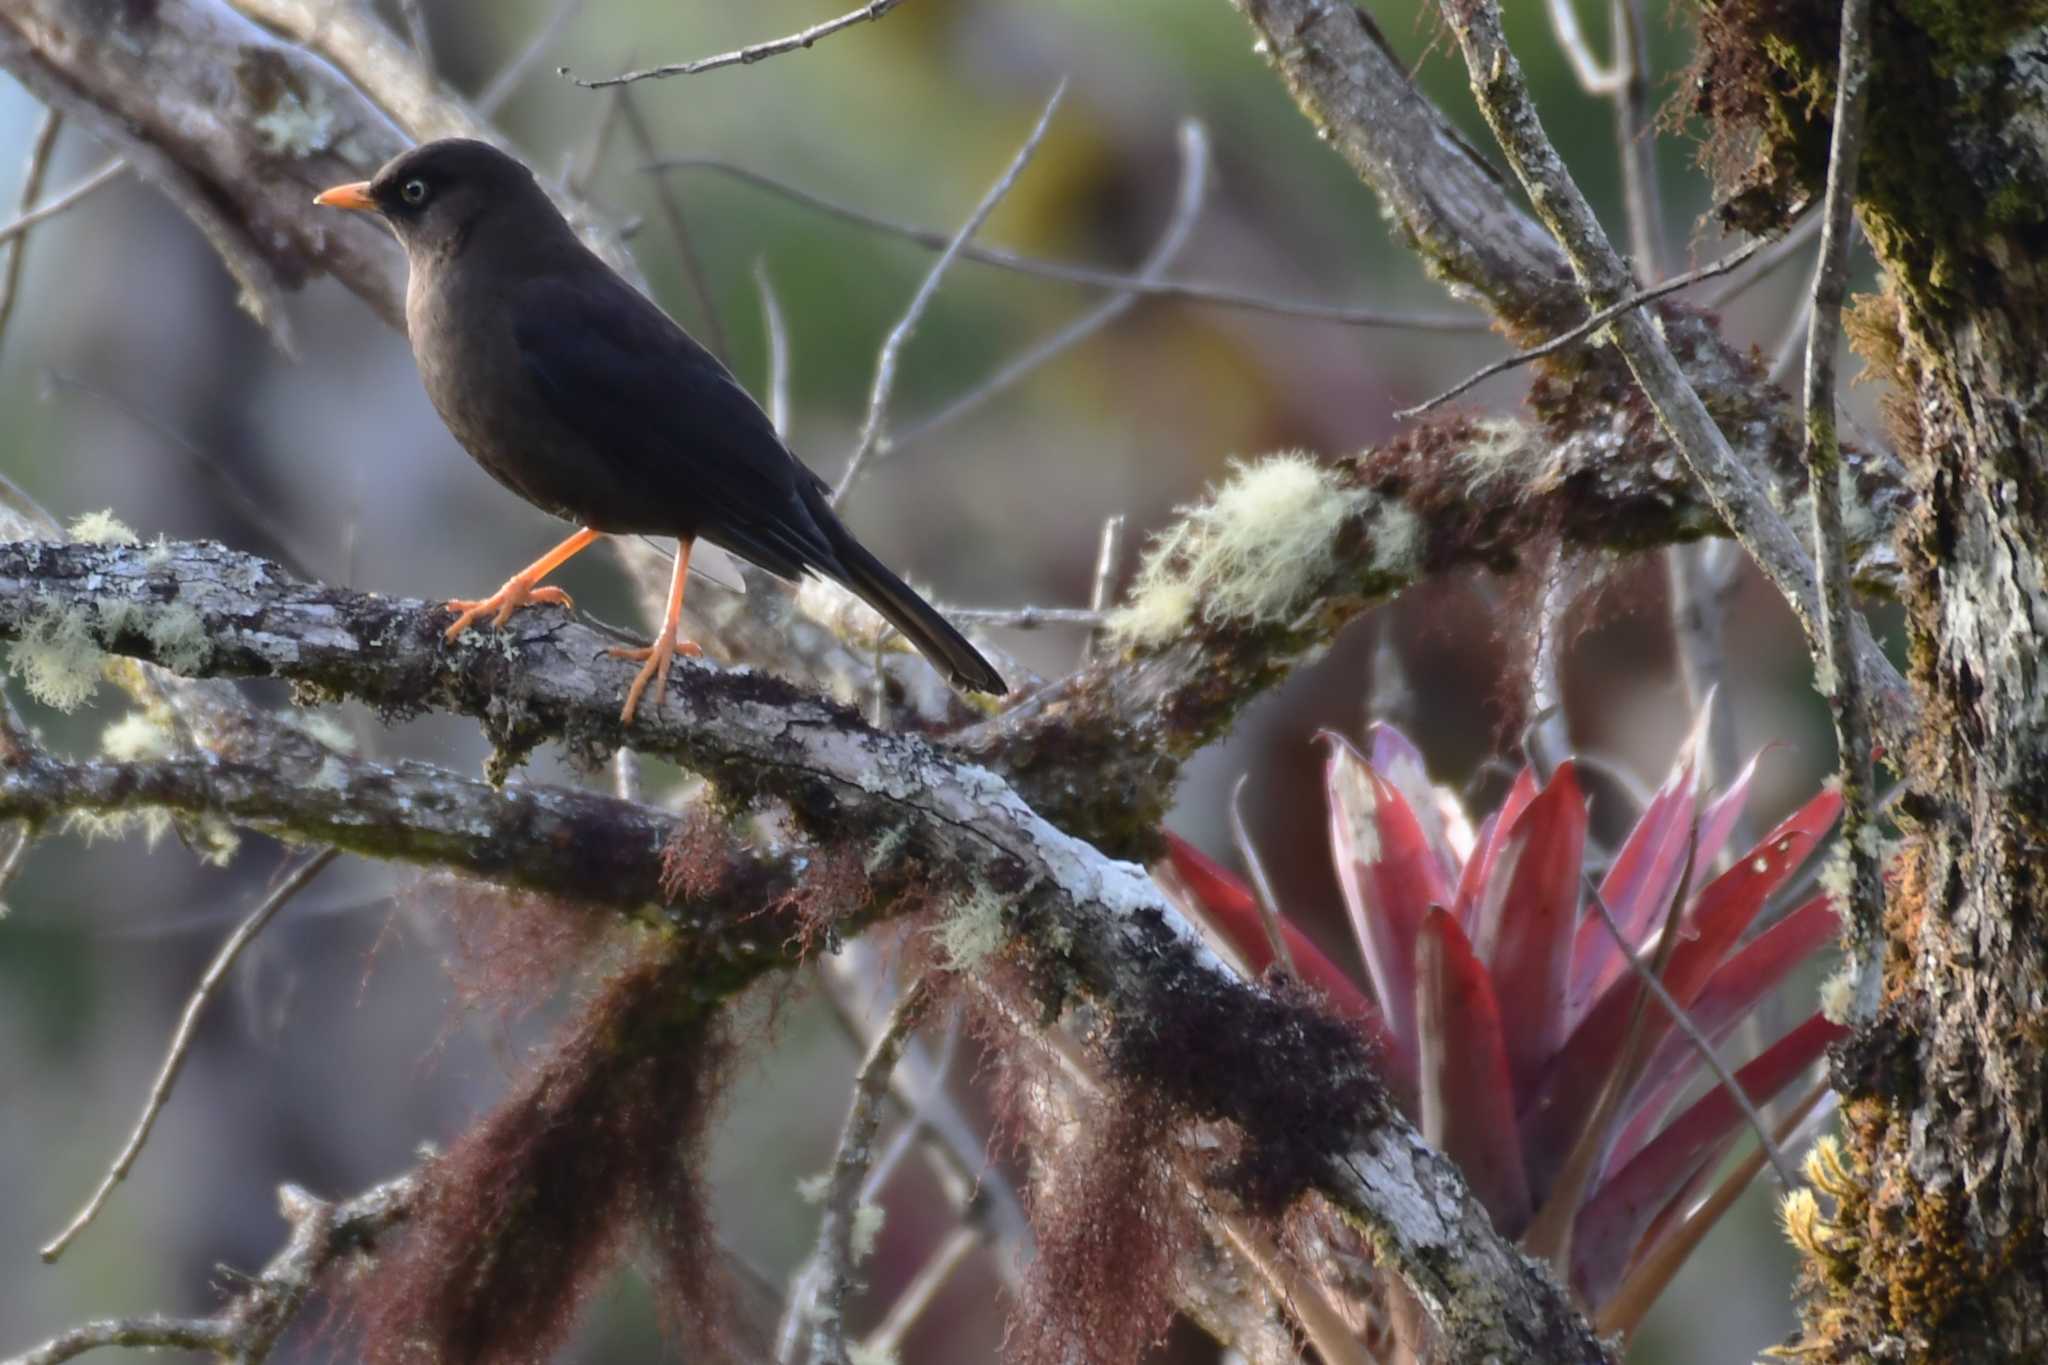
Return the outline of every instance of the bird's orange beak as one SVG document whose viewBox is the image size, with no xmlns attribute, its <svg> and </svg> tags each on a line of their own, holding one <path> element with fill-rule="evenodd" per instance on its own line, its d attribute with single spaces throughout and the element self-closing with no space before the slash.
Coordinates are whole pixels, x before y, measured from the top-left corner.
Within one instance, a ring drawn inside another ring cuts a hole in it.
<svg viewBox="0 0 2048 1365">
<path fill-rule="evenodd" d="M 365 212 L 375 212 L 379 208 L 369 193 L 370 182 L 355 182 L 335 186 L 322 192 L 315 197 L 314 202 L 318 205 Z"/>
</svg>

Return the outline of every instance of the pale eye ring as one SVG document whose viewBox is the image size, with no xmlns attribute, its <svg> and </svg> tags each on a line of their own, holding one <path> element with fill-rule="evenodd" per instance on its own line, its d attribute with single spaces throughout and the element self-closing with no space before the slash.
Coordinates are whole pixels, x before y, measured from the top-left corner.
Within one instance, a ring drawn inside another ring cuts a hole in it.
<svg viewBox="0 0 2048 1365">
<path fill-rule="evenodd" d="M 400 191 L 402 199 L 408 204 L 416 207 L 424 202 L 428 195 L 428 186 L 424 180 L 416 178 L 404 183 Z"/>
</svg>

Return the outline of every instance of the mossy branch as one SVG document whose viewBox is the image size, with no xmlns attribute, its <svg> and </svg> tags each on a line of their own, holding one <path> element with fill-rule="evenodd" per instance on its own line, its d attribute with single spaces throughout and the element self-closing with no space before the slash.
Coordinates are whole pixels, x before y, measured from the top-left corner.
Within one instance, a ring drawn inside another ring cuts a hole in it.
<svg viewBox="0 0 2048 1365">
<path fill-rule="evenodd" d="M 1092 1000 L 1112 1022 L 1103 1039 L 1131 1083 L 1158 1087 L 1169 1105 L 1246 1131 L 1257 1202 L 1276 1207 L 1312 1189 L 1370 1233 L 1386 1264 L 1408 1278 L 1462 1358 L 1606 1359 L 1561 1289 L 1499 1237 L 1455 1174 L 1377 1094 L 1362 1043 L 1301 1005 L 1246 983 L 1211 953 L 1140 866 L 1116 861 L 1050 823 L 993 772 L 913 736 L 877 733 L 854 714 L 771 678 L 692 663 L 630 734 L 636 746 L 711 776 L 733 799 L 776 798 L 817 842 L 871 850 L 861 866 L 872 884 L 920 887 L 926 904 L 992 894 L 1005 902 L 1006 952 L 1025 966 L 1050 1015 L 1071 998 Z M 550 612 L 526 612 L 510 630 L 443 642 L 441 609 L 293 581 L 265 561 L 212 545 L 58 545 L 0 544 L 0 634 L 33 654 L 38 623 L 57 622 L 77 665 L 99 668 L 93 648 L 216 677 L 279 677 L 398 713 L 440 708 L 475 716 L 512 753 L 556 736 L 587 752 L 622 741 L 615 709 L 629 666 L 604 655 L 607 636 Z M 264 819 L 252 754 L 238 767 L 230 745 L 217 761 L 166 759 L 75 765 L 32 757 L 0 773 L 0 811 L 45 816 L 75 805 L 197 801 L 255 824 Z M 647 879 L 656 845 L 648 814 L 628 803 L 509 787 L 503 792 L 441 776 L 431 784 L 470 812 L 528 824 L 515 840 L 532 860 L 559 860 L 552 884 L 616 896 L 576 826 Z M 348 777 L 362 796 L 379 775 L 330 754 L 319 760 L 330 787 L 296 799 L 333 802 L 322 840 L 434 857 L 417 822 L 429 788 L 423 769 L 396 769 L 381 780 L 414 784 L 380 808 L 405 832 L 366 837 L 334 783 Z M 677 927 L 711 935 L 709 958 L 734 963 L 721 992 L 760 974 L 773 956 L 738 951 L 759 928 L 700 922 Z M 450 844 L 485 875 L 503 833 L 474 827 Z M 1267 1045 L 1276 1094 L 1237 1045 Z M 296 791 L 317 786 L 283 770 L 267 780 Z M 1343 1102 L 1318 1104 L 1325 1078 Z M 534 838 L 537 818 L 555 832 Z"/>
</svg>

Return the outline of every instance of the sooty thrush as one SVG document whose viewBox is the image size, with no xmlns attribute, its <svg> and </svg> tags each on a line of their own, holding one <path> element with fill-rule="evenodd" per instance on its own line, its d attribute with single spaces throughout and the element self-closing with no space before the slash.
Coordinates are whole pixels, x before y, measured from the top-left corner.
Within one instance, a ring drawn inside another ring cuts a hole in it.
<svg viewBox="0 0 2048 1365">
<path fill-rule="evenodd" d="M 1001 695 L 1007 686 L 983 656 L 934 609 L 853 538 L 828 502 L 826 484 L 793 455 L 763 411 L 721 362 L 582 243 L 524 164 L 482 142 L 450 138 L 421 145 L 391 160 L 372 180 L 329 188 L 316 203 L 382 215 L 406 250 L 410 270 L 406 309 L 409 338 L 429 397 L 451 432 L 486 471 L 530 502 L 583 528 L 481 600 L 448 603 L 459 614 L 446 633 L 452 639 L 487 614 L 497 626 L 530 601 L 569 605 L 567 595 L 539 580 L 603 534 L 658 534 L 679 541 L 662 633 L 649 648 L 614 652 L 643 662 L 625 700 L 621 721 L 629 724 L 650 681 L 660 702 L 674 654 L 700 652 L 678 632 L 691 546 L 701 538 L 786 579 L 810 572 L 839 582 L 871 605 L 960 687 Z"/>
</svg>

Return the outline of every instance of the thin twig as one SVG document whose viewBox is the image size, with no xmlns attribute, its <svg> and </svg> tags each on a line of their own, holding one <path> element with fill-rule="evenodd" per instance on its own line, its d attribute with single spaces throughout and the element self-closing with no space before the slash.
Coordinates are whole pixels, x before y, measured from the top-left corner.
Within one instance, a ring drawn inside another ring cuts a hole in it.
<svg viewBox="0 0 2048 1365">
<path fill-rule="evenodd" d="M 1578 324 L 1544 342 L 1508 356 L 1479 369 L 1456 384 L 1421 403 L 1395 412 L 1394 416 L 1401 420 L 1411 420 L 1465 393 L 1487 379 L 1552 354 L 1576 342 L 1620 316 L 1707 279 L 1731 272 L 1760 251 L 1769 239 L 1756 239 L 1711 263 L 1631 295 L 1614 304 L 1598 310 Z"/>
<path fill-rule="evenodd" d="M 944 605 L 939 608 L 948 619 L 986 625 L 999 625 L 1021 630 L 1029 630 L 1059 625 L 1100 626 L 1106 613 L 1090 608 L 1045 607 L 1027 604 L 1008 608 L 979 608 Z"/>
<path fill-rule="evenodd" d="M 860 433 L 830 500 L 836 508 L 861 474 L 884 433 L 901 350 L 915 330 L 962 245 L 976 235 L 1036 153 L 1067 88 L 1064 78 L 1048 99 L 1033 128 L 1000 177 L 994 182 L 933 264 L 898 322 L 887 335 L 879 352 L 867 410 Z"/>
<path fill-rule="evenodd" d="M 311 581 L 320 577 L 297 547 L 299 535 L 259 499 L 254 496 L 225 462 L 196 440 L 139 407 L 123 395 L 56 369 L 45 369 L 42 378 L 50 388 L 70 390 L 105 405 L 182 452 L 195 469 L 212 481 L 246 522 L 268 540 L 282 562 L 296 574 Z"/>
<path fill-rule="evenodd" d="M 1610 1128 L 1637 1083 L 1648 1060 L 1648 991 L 1638 990 L 1632 1000 L 1620 1050 L 1595 1102 L 1531 1226 L 1524 1232 L 1523 1245 L 1532 1253 L 1550 1260 L 1561 1272 L 1569 1266 L 1576 1213 L 1608 1150 Z M 1652 960 L 1646 970 L 1650 978 L 1661 977 L 1675 951 L 1684 908 L 1694 873 L 1699 828 L 1696 820 L 1688 822 L 1684 862 L 1665 909 Z M 1600 894 L 1590 868 L 1583 879 L 1597 900 Z M 1540 770 L 1542 785 L 1547 786 L 1552 774 Z"/>
<path fill-rule="evenodd" d="M 1232 787 L 1228 805 L 1228 815 L 1233 839 L 1250 875 L 1255 896 L 1255 902 L 1273 959 L 1292 978 L 1300 980 L 1299 970 L 1281 928 L 1281 918 L 1273 888 L 1244 819 L 1242 798 L 1249 776 L 1242 773 Z"/>
<path fill-rule="evenodd" d="M 884 437 L 876 453 L 883 458 L 960 419 L 1123 316 L 1142 296 L 1136 289 L 1120 290 L 1049 337 L 999 367 L 988 378 L 897 435 Z M 1210 160 L 1206 132 L 1198 121 L 1186 120 L 1180 130 L 1181 175 L 1173 211 L 1159 241 L 1141 267 L 1136 278 L 1140 283 L 1156 281 L 1183 249 L 1200 214 L 1206 190 Z"/>
<path fill-rule="evenodd" d="M 20 223 L 32 217 L 36 201 L 40 198 L 58 136 L 64 121 L 62 113 L 54 108 L 47 110 L 31 145 L 24 170 L 19 200 Z M 0 342 L 4 342 L 7 326 L 15 304 L 25 263 L 27 244 L 26 240 L 15 240 L 7 247 L 4 267 L 0 267 Z"/>
<path fill-rule="evenodd" d="M 395 0 L 406 29 L 409 42 L 421 67 L 431 73 L 435 66 L 431 41 L 425 14 L 421 0 Z"/>
<path fill-rule="evenodd" d="M 1769 499 L 1762 475 L 1731 446 L 1659 328 L 1637 311 L 1623 311 L 1614 322 L 1615 343 L 1676 449 L 1727 527 L 1790 606 L 1812 648 L 1818 649 L 1821 629 L 1817 573 L 1801 537 Z M 1569 259 L 1583 298 L 1600 312 L 1627 300 L 1631 277 L 1545 130 L 1520 65 L 1504 38 L 1498 0 L 1449 0 L 1443 7 L 1466 59 L 1470 88 L 1532 204 Z M 1903 678 L 1859 621 L 1851 645 L 1869 685 L 1874 720 L 1885 735 L 1903 742 L 1911 732 L 1913 704 Z"/>
<path fill-rule="evenodd" d="M 1753 259 L 1749 269 L 1702 300 L 1702 306 L 1709 311 L 1718 311 L 1767 278 L 1811 243 L 1822 222 L 1821 216 L 1805 214 L 1802 207 L 1800 218 Z"/>
<path fill-rule="evenodd" d="M 790 350 L 785 320 L 764 260 L 757 257 L 753 271 L 759 296 L 767 347 L 767 370 L 766 407 L 773 429 L 787 442 L 790 430 Z"/>
<path fill-rule="evenodd" d="M 1565 619 L 1575 601 L 1579 576 L 1575 564 L 1569 563 L 1561 546 L 1549 551 L 1543 576 L 1529 663 L 1529 718 L 1524 743 L 1537 770 L 1549 773 L 1570 754 L 1571 742 L 1562 681 L 1562 665 L 1565 637 Z"/>
<path fill-rule="evenodd" d="M 666 178 L 656 178 L 656 198 L 664 220 L 676 244 L 679 256 L 703 320 L 709 348 L 721 362 L 730 363 L 731 355 L 729 339 L 705 268 L 697 250 L 680 202 Z M 621 117 L 640 157 L 647 160 L 655 159 L 657 152 L 651 131 L 631 92 L 622 88 L 616 93 Z"/>
<path fill-rule="evenodd" d="M 557 67 L 557 72 L 582 87 L 592 89 L 623 85 L 642 80 L 691 75 L 737 65 L 749 65 L 762 60 L 809 48 L 819 40 L 862 23 L 878 20 L 899 5 L 903 0 L 871 0 L 853 11 L 786 36 L 711 56 L 684 62 L 628 71 L 614 76 L 593 80 L 578 79 L 567 67 Z"/>
<path fill-rule="evenodd" d="M 874 1156 L 874 1142 L 895 1064 L 933 997 L 928 980 L 921 978 L 903 992 L 855 1077 L 853 1096 L 831 1167 L 814 1258 L 817 1269 L 817 1288 L 808 1312 L 812 1320 L 811 1355 L 812 1365 L 851 1365 L 844 1314 L 856 1271 L 855 1228 L 868 1167 Z"/>
<path fill-rule="evenodd" d="M 1084 642 L 1081 661 L 1084 666 L 1094 658 L 1102 643 L 1101 619 L 1107 614 L 1114 591 L 1115 580 L 1121 557 L 1121 547 L 1127 520 L 1125 514 L 1119 513 L 1105 518 L 1100 537 L 1097 558 L 1091 582 L 1089 609 L 1098 616 L 1098 624 L 1091 628 Z"/>
<path fill-rule="evenodd" d="M 940 1083 L 936 1063 L 915 1040 L 907 1048 L 892 1080 L 891 1098 L 901 1118 L 917 1116 L 927 1166 L 956 1212 L 966 1221 L 985 1224 L 998 1244 L 1018 1249 L 1016 1255 L 1003 1260 L 1006 1273 L 1021 1261 L 1031 1235 L 1019 1196 L 991 1164 L 984 1134 Z M 870 937 L 854 940 L 819 964 L 820 993 L 835 1022 L 861 1057 L 873 1046 L 873 1031 L 848 996 L 869 983 L 893 992 L 891 968 Z"/>
<path fill-rule="evenodd" d="M 912 1328 L 952 1275 L 982 1243 L 981 1231 L 970 1225 L 957 1225 L 920 1268 L 917 1274 L 892 1303 L 884 1319 L 862 1343 L 863 1358 L 878 1361 L 893 1359 L 908 1331 Z"/>
<path fill-rule="evenodd" d="M 1617 46 L 1614 67 L 1603 69 L 1594 53 L 1580 23 L 1573 0 L 1546 0 L 1546 8 L 1554 34 L 1581 87 L 1590 94 L 1610 95 L 1619 89 L 1624 80 L 1623 58 Z"/>
<path fill-rule="evenodd" d="M 624 105 L 622 92 L 614 92 L 604 99 L 596 121 L 582 144 L 569 154 L 562 179 L 569 193 L 580 196 L 594 177 L 604 158 L 611 140 L 621 121 Z"/>
<path fill-rule="evenodd" d="M 130 1173 L 170 1095 L 195 1040 L 198 1021 L 243 951 L 284 906 L 338 856 L 338 850 L 328 847 L 309 856 L 234 930 L 209 965 L 186 1004 L 157 1077 L 135 1127 L 96 1190 L 72 1221 L 39 1252 L 44 1262 L 54 1262 L 95 1219 L 115 1189 Z"/>
<path fill-rule="evenodd" d="M 1416 330 L 1452 334 L 1482 333 L 1491 330 L 1491 322 L 1477 314 L 1406 313 L 1301 300 L 1278 299 L 1231 287 L 1192 281 L 1143 281 L 1134 274 L 1038 258 L 1000 248 L 969 243 L 960 249 L 962 260 L 1085 287 L 1122 291 L 1345 326 Z M 954 234 L 885 218 L 734 162 L 707 156 L 677 156 L 662 159 L 643 168 L 652 173 L 694 169 L 712 170 L 830 216 L 931 249 L 945 249 Z"/>
<path fill-rule="evenodd" d="M 288 1184 L 279 1190 L 280 1210 L 293 1231 L 286 1244 L 255 1277 L 240 1278 L 241 1288 L 219 1313 L 207 1318 L 176 1318 L 154 1315 L 92 1321 L 68 1330 L 38 1347 L 7 1359 L 1 1365 L 54 1365 L 103 1346 L 204 1351 L 247 1365 L 265 1360 L 299 1312 L 316 1282 L 336 1258 L 371 1244 L 379 1235 L 408 1216 L 417 1187 L 417 1175 L 409 1174 L 382 1183 L 346 1201 L 330 1204 Z"/>
<path fill-rule="evenodd" d="M 1665 254 L 1661 196 L 1657 176 L 1656 145 L 1650 117 L 1648 48 L 1644 32 L 1643 0 L 1610 0 L 1617 88 L 1613 93 L 1623 195 L 1634 261 L 1642 279 L 1661 276 Z"/>
<path fill-rule="evenodd" d="M 911 1150 L 921 1146 L 929 1134 L 931 1115 L 946 1103 L 946 1083 L 956 1055 L 962 1027 L 959 1011 L 953 1011 L 945 1035 L 916 1104 L 901 1121 L 898 1131 L 880 1157 L 874 1161 L 862 1189 L 862 1202 L 875 1202 Z M 898 1093 L 892 1078 L 891 1095 Z"/>
<path fill-rule="evenodd" d="M 519 52 L 484 88 L 473 101 L 477 113 L 486 118 L 493 117 L 584 7 L 586 0 L 559 0 L 553 11 Z"/>
<path fill-rule="evenodd" d="M 1702 1202 L 1652 1248 L 1640 1252 L 1618 1289 L 1600 1306 L 1594 1326 L 1603 1335 L 1614 1333 L 1631 1336 L 1648 1311 L 1707 1234 L 1750 1186 L 1766 1161 L 1766 1149 L 1760 1145 L 1742 1159 Z M 1816 1111 L 1831 1092 L 1825 1081 L 1798 1098 L 1774 1133 L 1780 1147 L 1790 1147 L 1809 1115 Z"/>
<path fill-rule="evenodd" d="M 1628 941 L 1625 932 L 1600 893 L 1596 882 L 1589 875 L 1585 881 L 1592 904 L 1627 962 L 1676 1027 L 1688 1040 L 1749 1123 L 1785 1189 L 1790 1190 L 1799 1184 L 1796 1171 L 1778 1147 L 1769 1126 L 1732 1071 L 1719 1056 L 1708 1036 L 1668 991 L 1661 979 L 1662 969 L 1645 964 Z M 1690 883 L 1692 856 L 1688 853 L 1686 875 L 1679 880 L 1680 895 Z M 1674 937 L 1667 928 L 1666 938 Z"/>
<path fill-rule="evenodd" d="M 1820 251 L 1813 284 L 1804 391 L 1806 454 L 1820 590 L 1821 646 L 1816 663 L 1820 691 L 1828 698 L 1833 716 L 1841 773 L 1843 846 L 1853 874 L 1847 909 L 1858 948 L 1875 953 L 1884 943 L 1882 881 L 1872 822 L 1873 765 L 1869 721 L 1865 713 L 1866 680 L 1854 650 L 1855 609 L 1850 594 L 1841 506 L 1841 452 L 1838 438 L 1835 387 L 1841 310 L 1846 293 L 1855 199 L 1869 84 L 1871 0 L 1843 0 L 1834 116 Z M 1881 975 L 1873 962 L 1863 962 L 1857 1001 L 1860 1017 L 1869 1018 L 1876 1008 Z"/>
</svg>

